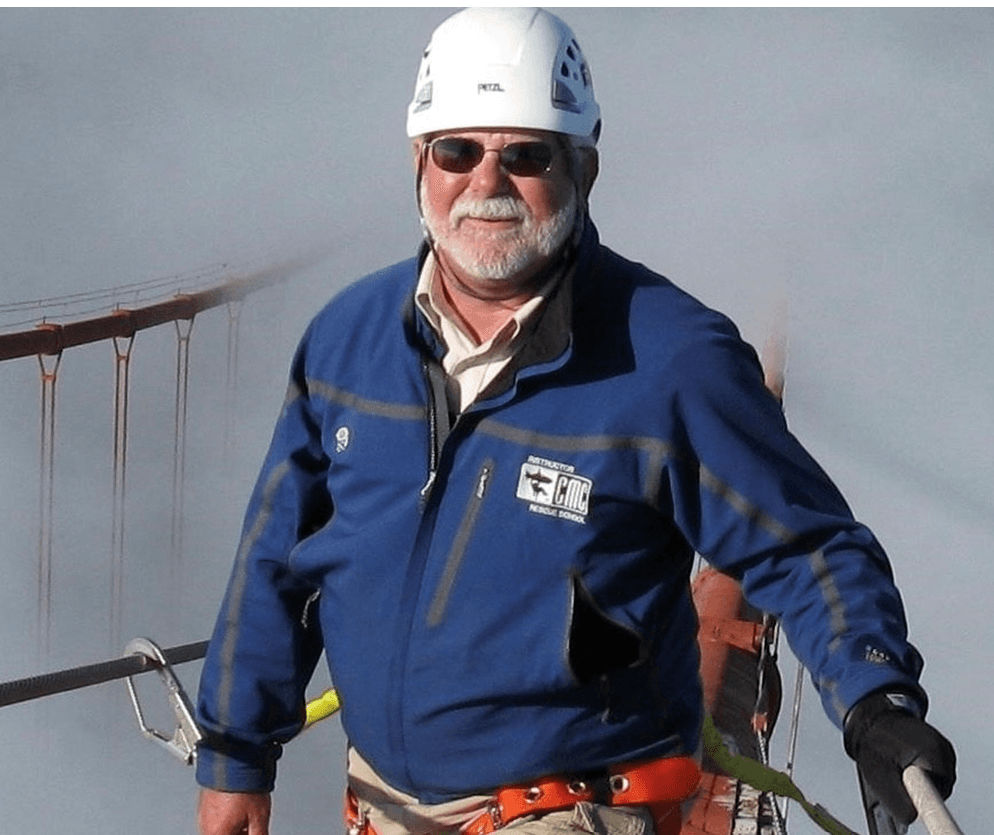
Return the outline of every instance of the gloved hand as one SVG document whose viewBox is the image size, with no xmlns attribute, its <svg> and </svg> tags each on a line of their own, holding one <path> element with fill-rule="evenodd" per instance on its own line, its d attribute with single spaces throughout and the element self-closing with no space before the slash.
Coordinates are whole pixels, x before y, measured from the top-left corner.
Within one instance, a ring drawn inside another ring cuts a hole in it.
<svg viewBox="0 0 994 835">
<path fill-rule="evenodd" d="M 845 750 L 857 763 L 865 780 L 881 799 L 896 820 L 907 825 L 917 817 L 917 812 L 904 786 L 902 776 L 906 767 L 913 764 L 926 772 L 943 798 L 950 796 L 956 777 L 956 757 L 953 747 L 944 736 L 920 718 L 903 694 L 874 693 L 856 704 L 846 718 L 844 734 Z"/>
</svg>

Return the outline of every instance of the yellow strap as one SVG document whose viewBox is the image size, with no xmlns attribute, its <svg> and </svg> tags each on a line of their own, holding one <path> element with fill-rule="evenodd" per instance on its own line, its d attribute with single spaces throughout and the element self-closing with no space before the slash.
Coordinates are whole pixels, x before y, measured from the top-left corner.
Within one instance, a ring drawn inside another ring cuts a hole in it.
<svg viewBox="0 0 994 835">
<path fill-rule="evenodd" d="M 307 703 L 306 710 L 306 718 L 305 727 L 308 727 L 320 721 L 329 717 L 338 711 L 341 707 L 341 703 L 336 690 L 332 687 L 315 699 Z"/>
</svg>

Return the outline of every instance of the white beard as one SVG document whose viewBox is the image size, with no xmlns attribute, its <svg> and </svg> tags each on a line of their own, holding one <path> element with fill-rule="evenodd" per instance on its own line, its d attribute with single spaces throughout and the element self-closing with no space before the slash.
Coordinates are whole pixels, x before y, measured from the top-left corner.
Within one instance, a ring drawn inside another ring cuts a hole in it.
<svg viewBox="0 0 994 835">
<path fill-rule="evenodd" d="M 424 210 L 424 224 L 431 238 L 461 270 L 476 279 L 498 282 L 510 280 L 556 252 L 566 242 L 574 227 L 578 205 L 576 189 L 572 187 L 569 199 L 562 208 L 542 224 L 536 224 L 532 212 L 523 200 L 507 196 L 481 200 L 461 199 L 454 204 L 445 223 Z M 522 225 L 512 229 L 478 233 L 459 227 L 465 217 L 519 219 Z M 429 205 L 423 180 L 421 186 L 421 206 Z"/>
</svg>

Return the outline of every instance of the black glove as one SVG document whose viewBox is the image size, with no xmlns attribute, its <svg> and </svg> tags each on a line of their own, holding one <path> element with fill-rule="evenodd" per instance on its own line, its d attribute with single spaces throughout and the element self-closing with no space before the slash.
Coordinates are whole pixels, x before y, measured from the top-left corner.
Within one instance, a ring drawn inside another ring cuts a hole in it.
<svg viewBox="0 0 994 835">
<path fill-rule="evenodd" d="M 917 812 L 904 786 L 902 775 L 907 766 L 916 765 L 926 772 L 943 798 L 950 796 L 956 777 L 956 757 L 953 747 L 945 737 L 919 717 L 904 694 L 874 693 L 856 704 L 847 716 L 844 733 L 845 750 L 856 762 L 865 780 L 883 802 L 896 820 L 907 825 L 917 817 Z"/>
</svg>

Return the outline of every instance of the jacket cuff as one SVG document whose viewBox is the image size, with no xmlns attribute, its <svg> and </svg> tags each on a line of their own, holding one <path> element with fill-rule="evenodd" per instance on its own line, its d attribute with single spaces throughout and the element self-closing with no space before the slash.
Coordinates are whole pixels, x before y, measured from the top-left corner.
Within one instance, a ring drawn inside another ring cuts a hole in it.
<svg viewBox="0 0 994 835">
<path fill-rule="evenodd" d="M 241 750 L 236 753 L 219 750 L 202 744 L 197 748 L 196 771 L 196 781 L 200 786 L 218 791 L 256 793 L 265 793 L 272 792 L 275 786 L 276 762 L 281 752 L 280 746 L 275 745 L 268 748 L 254 751 Z"/>
<path fill-rule="evenodd" d="M 844 730 L 847 718 L 860 702 L 880 692 L 905 693 L 921 708 L 923 716 L 928 706 L 928 698 L 913 672 L 909 673 L 896 666 L 875 663 L 851 662 L 845 671 L 844 680 L 837 684 L 830 681 L 821 683 L 819 688 L 825 710 L 830 719 L 840 730 Z"/>
<path fill-rule="evenodd" d="M 846 716 L 844 724 L 844 746 L 848 754 L 855 760 L 863 733 L 883 714 L 897 711 L 907 713 L 923 721 L 928 705 L 927 697 L 922 689 L 897 686 L 880 689 L 868 695 L 856 703 Z"/>
</svg>

